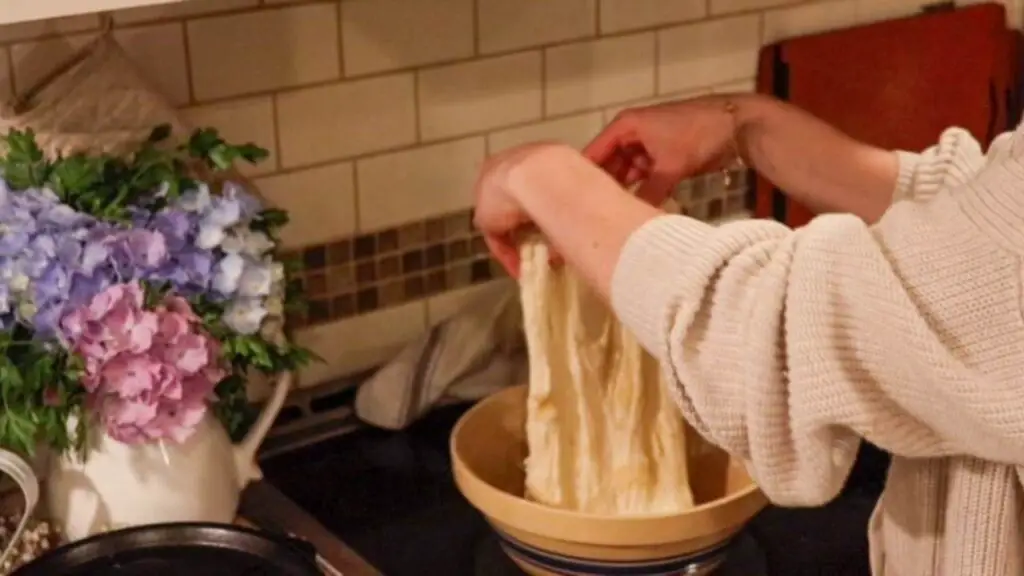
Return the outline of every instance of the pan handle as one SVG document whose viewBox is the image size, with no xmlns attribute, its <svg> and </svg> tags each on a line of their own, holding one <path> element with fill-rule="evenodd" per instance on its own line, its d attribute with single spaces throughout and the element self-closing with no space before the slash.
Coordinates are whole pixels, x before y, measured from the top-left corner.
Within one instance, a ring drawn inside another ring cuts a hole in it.
<svg viewBox="0 0 1024 576">
<path fill-rule="evenodd" d="M 6 450 L 0 449 L 0 471 L 10 477 L 21 489 L 24 499 L 24 508 L 22 517 L 16 529 L 12 535 L 6 547 L 0 555 L 0 565 L 2 565 L 15 548 L 30 519 L 34 513 L 39 501 L 40 494 L 39 481 L 31 466 L 22 458 L 16 454 Z"/>
</svg>

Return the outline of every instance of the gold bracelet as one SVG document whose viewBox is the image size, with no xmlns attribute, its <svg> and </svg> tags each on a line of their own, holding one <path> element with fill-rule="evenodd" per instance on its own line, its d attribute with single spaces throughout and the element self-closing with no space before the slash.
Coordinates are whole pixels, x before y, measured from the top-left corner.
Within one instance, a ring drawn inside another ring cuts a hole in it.
<svg viewBox="0 0 1024 576">
<path fill-rule="evenodd" d="M 733 128 L 731 138 L 731 149 L 732 155 L 731 162 L 723 163 L 721 170 L 724 185 L 726 189 L 730 189 L 733 182 L 732 173 L 745 168 L 745 164 L 739 150 L 737 136 L 739 129 L 739 123 L 737 118 L 738 106 L 731 100 L 726 100 L 724 106 L 724 111 L 731 117 L 733 124 Z"/>
</svg>

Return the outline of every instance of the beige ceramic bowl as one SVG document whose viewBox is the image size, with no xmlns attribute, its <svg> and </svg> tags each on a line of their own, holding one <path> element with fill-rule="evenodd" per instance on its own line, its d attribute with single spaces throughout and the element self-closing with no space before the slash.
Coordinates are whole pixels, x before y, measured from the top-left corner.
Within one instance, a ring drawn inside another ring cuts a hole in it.
<svg viewBox="0 0 1024 576">
<path fill-rule="evenodd" d="M 524 499 L 525 419 L 526 385 L 501 392 L 482 401 L 463 416 L 452 433 L 451 448 L 455 480 L 463 495 L 486 516 L 501 538 L 503 548 L 516 563 L 532 576 L 567 575 L 667 576 L 708 574 L 718 566 L 730 541 L 767 501 L 740 465 L 731 462 L 725 453 L 708 445 L 697 446 L 690 455 L 691 484 L 698 506 L 680 514 L 627 517 L 596 516 L 558 509 Z"/>
</svg>

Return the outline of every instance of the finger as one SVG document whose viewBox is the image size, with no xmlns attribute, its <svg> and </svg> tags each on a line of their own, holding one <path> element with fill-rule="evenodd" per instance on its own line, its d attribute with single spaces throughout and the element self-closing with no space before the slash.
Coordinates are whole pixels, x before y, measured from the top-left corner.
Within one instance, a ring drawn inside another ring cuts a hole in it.
<svg viewBox="0 0 1024 576">
<path fill-rule="evenodd" d="M 627 161 L 620 153 L 616 152 L 601 166 L 612 178 L 618 181 L 628 166 L 627 165 Z"/>
<path fill-rule="evenodd" d="M 621 182 L 624 187 L 630 188 L 643 181 L 648 179 L 648 173 L 646 169 L 642 169 L 634 166 L 628 170 L 626 177 Z"/>
<path fill-rule="evenodd" d="M 636 153 L 631 156 L 629 168 L 621 182 L 625 187 L 630 188 L 642 181 L 647 180 L 650 174 L 652 162 L 651 158 L 640 148 Z"/>
<path fill-rule="evenodd" d="M 603 166 L 620 148 L 636 141 L 635 130 L 628 115 L 620 115 L 583 149 L 582 154 L 592 161 Z"/>
<path fill-rule="evenodd" d="M 670 173 L 654 171 L 649 176 L 637 190 L 636 195 L 640 198 L 656 206 L 660 206 L 671 194 L 679 179 L 676 175 Z"/>
<path fill-rule="evenodd" d="M 484 236 L 484 240 L 489 249 L 494 257 L 509 274 L 513 278 L 519 278 L 520 259 L 518 249 L 510 235 L 491 235 L 489 234 Z"/>
</svg>

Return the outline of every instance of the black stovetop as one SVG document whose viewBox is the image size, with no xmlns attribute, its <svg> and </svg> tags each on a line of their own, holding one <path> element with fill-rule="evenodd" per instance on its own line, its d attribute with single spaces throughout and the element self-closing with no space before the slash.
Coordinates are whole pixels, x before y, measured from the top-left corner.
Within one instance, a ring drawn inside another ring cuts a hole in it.
<svg viewBox="0 0 1024 576">
<path fill-rule="evenodd" d="M 459 494 L 451 477 L 448 452 L 448 434 L 464 407 L 446 407 L 434 413 L 404 432 L 363 430 L 267 460 L 261 465 L 268 480 L 320 521 L 386 576 L 420 576 L 427 574 L 450 576 L 519 576 L 523 574 L 503 555 L 495 537 L 481 516 Z M 736 542 L 721 576 L 819 576 L 868 576 L 866 526 L 878 492 L 878 477 L 852 484 L 836 501 L 823 508 L 794 510 L 771 507 L 762 512 Z"/>
</svg>

